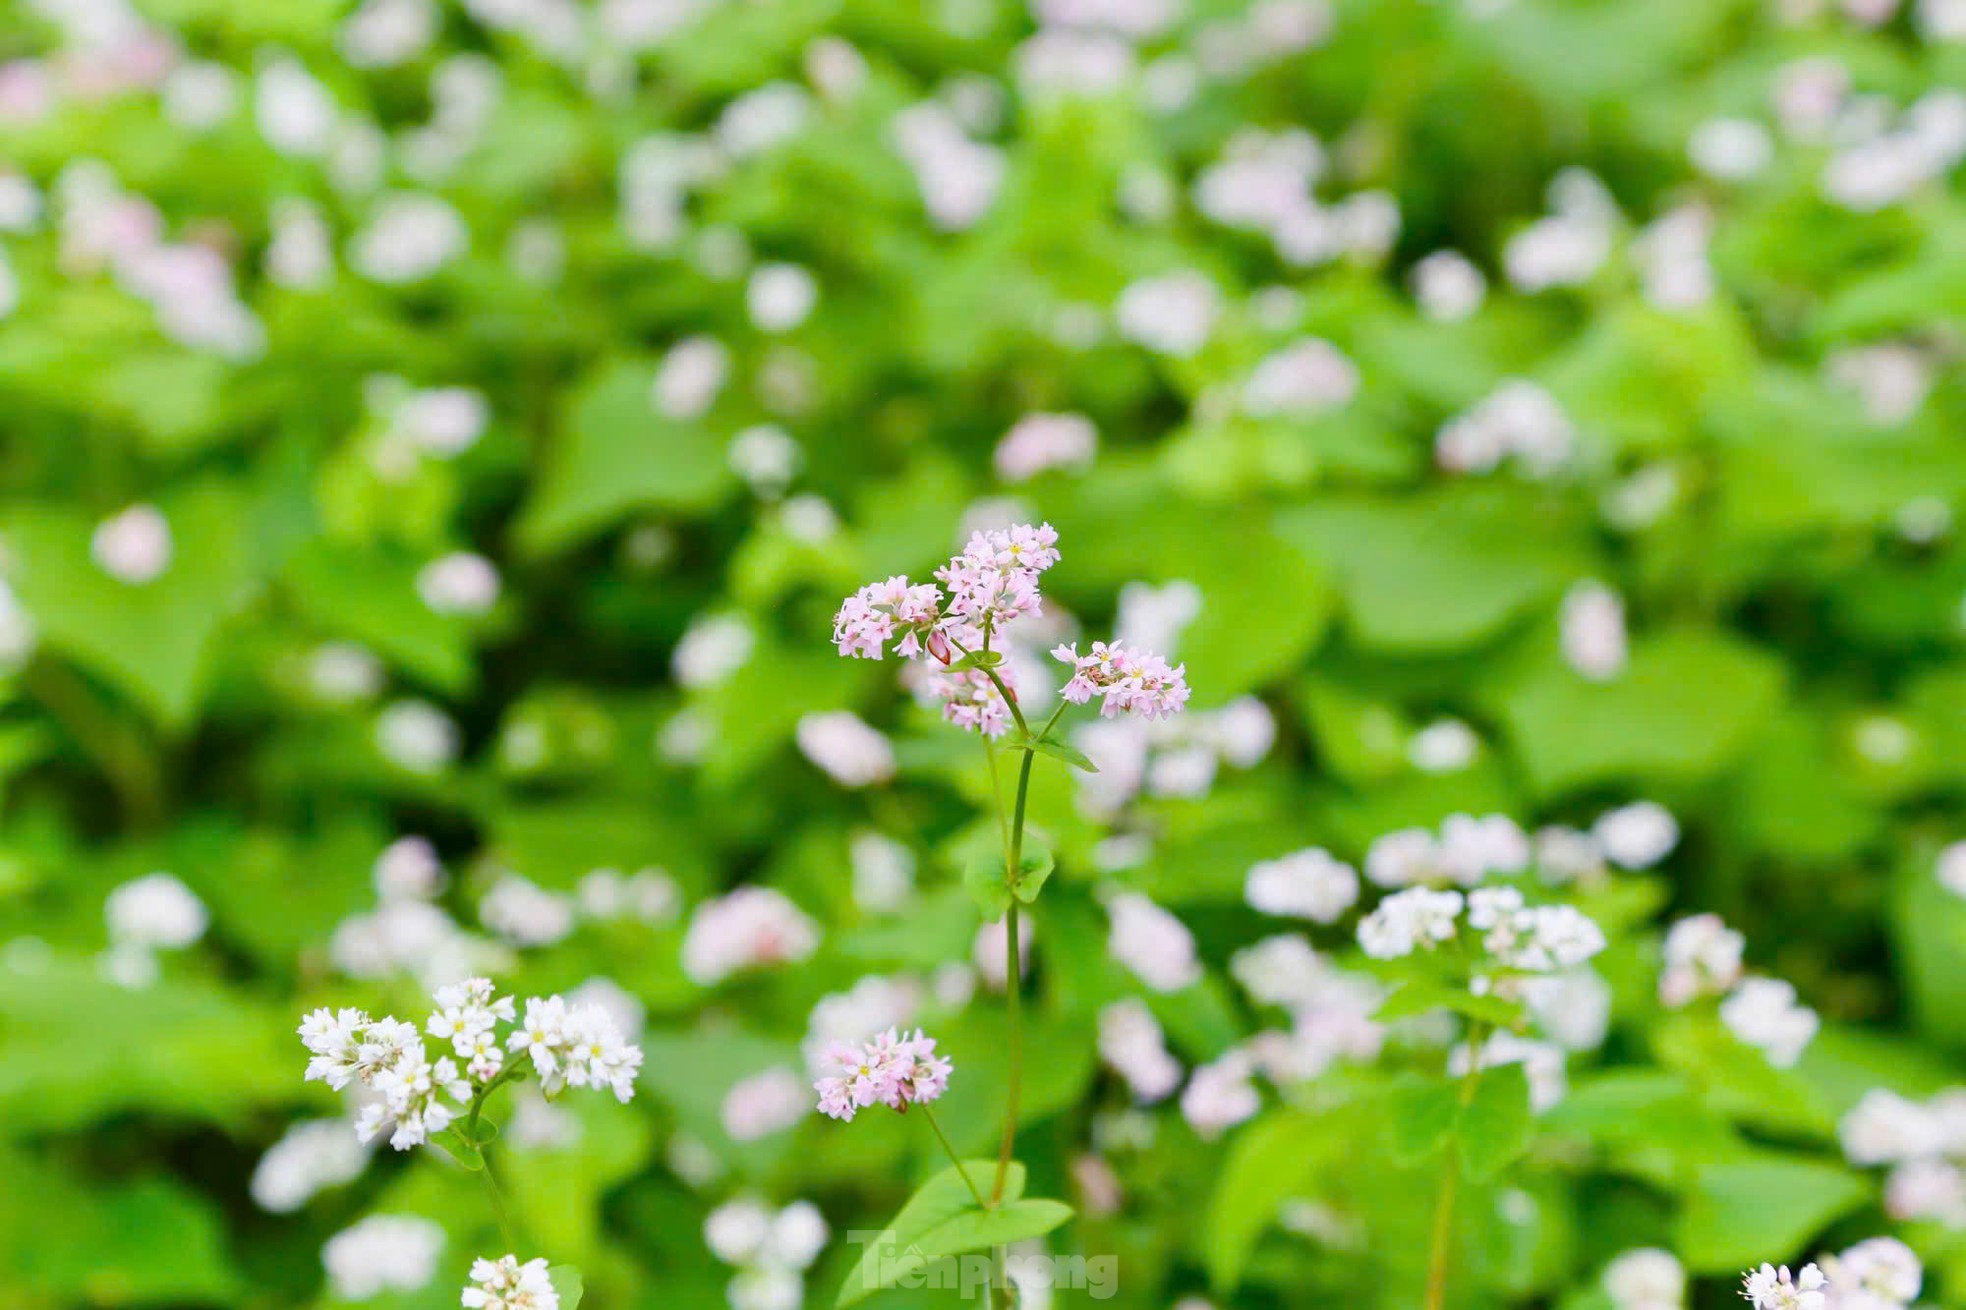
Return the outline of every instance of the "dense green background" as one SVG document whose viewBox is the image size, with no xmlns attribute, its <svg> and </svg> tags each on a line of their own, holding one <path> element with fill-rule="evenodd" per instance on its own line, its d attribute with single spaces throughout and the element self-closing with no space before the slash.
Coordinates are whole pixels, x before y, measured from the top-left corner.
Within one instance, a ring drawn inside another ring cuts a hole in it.
<svg viewBox="0 0 1966 1310">
<path fill-rule="evenodd" d="M 1184 1063 L 1205 1061 L 1258 1023 L 1225 974 L 1230 952 L 1273 929 L 1240 902 L 1249 863 L 1316 842 L 1356 861 L 1376 834 L 1464 810 L 1576 823 L 1637 797 L 1669 805 L 1686 835 L 1661 874 L 1623 879 L 1609 956 L 1617 1022 L 1523 1163 L 1467 1202 L 1465 1304 L 1591 1305 L 1601 1262 L 1633 1245 L 1673 1246 L 1720 1305 L 1735 1268 L 1883 1230 L 1875 1175 L 1842 1163 L 1835 1118 L 1874 1085 L 1925 1095 L 1957 1080 L 1966 1048 L 1966 906 L 1932 880 L 1937 848 L 1966 834 L 1966 550 L 1898 532 L 1906 503 L 1966 493 L 1961 319 L 1966 297 L 1966 208 L 1956 176 L 1865 216 L 1820 197 L 1824 149 L 1786 144 L 1752 183 L 1702 182 L 1685 161 L 1691 129 L 1718 112 L 1766 120 L 1770 82 L 1787 60 L 1827 55 L 1895 106 L 1966 79 L 1966 47 L 1826 16 L 1784 27 L 1756 0 L 1525 0 L 1484 21 L 1443 0 L 1346 0 L 1326 42 L 1152 114 L 1131 96 L 1005 100 L 1002 193 L 973 230 L 937 233 L 889 137 L 891 115 L 962 74 L 1010 86 L 1022 7 L 831 0 L 717 6 L 633 61 L 617 94 L 448 8 L 438 46 L 401 69 L 361 72 L 337 51 L 338 0 L 142 0 L 190 51 L 248 71 L 282 48 L 390 132 L 421 123 L 440 55 L 483 50 L 503 73 L 504 97 L 474 149 L 438 187 L 470 224 L 470 254 L 423 283 L 282 289 L 258 273 L 276 197 L 317 200 L 342 243 L 370 210 L 262 141 L 247 111 L 203 136 L 173 127 L 143 91 L 0 124 L 0 161 L 43 185 L 86 156 L 237 257 L 242 297 L 266 324 L 264 357 L 236 364 L 173 343 L 109 278 L 64 272 L 51 226 L 0 238 L 21 302 L 0 324 L 0 528 L 8 582 L 40 632 L 37 652 L 0 676 L 0 1271 L 9 1305 L 314 1305 L 322 1241 L 368 1211 L 428 1213 L 453 1233 L 436 1283 L 402 1305 L 452 1305 L 469 1256 L 494 1240 L 469 1181 L 429 1159 L 388 1158 L 287 1218 L 259 1212 L 245 1190 L 255 1160 L 294 1118 L 334 1112 L 290 1034 L 304 1006 L 344 998 L 415 1013 L 416 987 L 338 981 L 324 951 L 337 922 L 372 905 L 372 859 L 398 833 L 432 835 L 455 875 L 447 902 L 465 923 L 497 867 L 564 890 L 594 867 L 663 866 L 695 901 L 739 880 L 779 886 L 825 926 L 812 962 L 704 991 L 679 971 L 680 927 L 586 926 L 508 975 L 522 995 L 610 976 L 650 1008 L 649 1065 L 634 1105 L 583 1104 L 578 1148 L 508 1156 L 522 1219 L 550 1255 L 585 1267 L 591 1307 L 719 1305 L 728 1274 L 702 1246 L 703 1214 L 743 1187 L 821 1202 L 836 1232 L 878 1224 L 934 1158 L 917 1125 L 884 1117 L 731 1143 L 715 1110 L 736 1077 L 795 1056 L 811 1005 L 868 973 L 926 972 L 967 955 L 977 922 L 946 853 L 988 803 L 980 751 L 896 690 L 891 666 L 841 661 L 827 641 L 837 599 L 867 579 L 933 567 L 994 479 L 991 449 L 1029 411 L 1082 411 L 1101 434 L 1097 466 L 1013 489 L 1062 539 L 1047 594 L 1101 632 L 1125 582 L 1192 581 L 1204 604 L 1180 645 L 1199 709 L 1257 693 L 1279 720 L 1276 749 L 1202 798 L 1139 801 L 1121 823 L 1156 838 L 1134 881 L 1194 927 L 1210 977 L 1156 1006 Z M 1064 1229 L 1064 1248 L 1120 1253 L 1123 1307 L 1164 1307 L 1211 1286 L 1219 1306 L 1414 1305 L 1433 1174 L 1388 1163 L 1380 1070 L 1348 1070 L 1210 1144 L 1163 1106 L 1152 1145 L 1112 1147 L 1126 1208 Z M 1097 1005 L 1139 985 L 1106 955 L 1091 848 L 1112 829 L 1077 812 L 1064 770 L 1042 767 L 1033 804 L 1061 859 L 1036 928 L 1034 1070 L 1024 1142 L 1035 1194 L 1073 1196 L 1066 1168 L 1126 1095 L 1092 1050 Z M 1391 258 L 1297 271 L 1181 202 L 1164 222 L 1129 218 L 1115 197 L 1144 168 L 1184 186 L 1245 122 L 1341 140 L 1325 195 L 1384 187 L 1404 216 Z M 1689 195 L 1713 206 L 1718 297 L 1695 311 L 1648 305 L 1624 247 L 1582 288 L 1521 296 L 1500 286 L 1499 253 L 1566 164 L 1596 170 L 1637 226 Z M 800 73 L 810 40 L 849 38 L 871 64 L 864 91 L 695 191 L 675 249 L 637 250 L 616 221 L 621 157 L 649 133 L 703 131 L 737 94 Z M 1797 1072 L 1776 1073 L 1659 1014 L 1649 951 L 1672 911 L 1699 908 L 1745 929 L 1754 966 L 1793 980 L 1826 1026 Z M 1513 375 L 1543 382 L 1579 427 L 1582 458 L 1560 479 L 1452 478 L 1431 467 L 1433 432 Z M 1050 325 L 1070 305 L 1108 309 L 1132 280 L 1184 266 L 1204 270 L 1225 292 L 1217 333 L 1193 359 L 1162 359 L 1117 337 L 1063 346 Z M 98 977 L 106 891 L 152 868 L 174 871 L 211 906 L 211 934 L 134 993 Z M 363 383 L 376 373 L 483 390 L 494 420 L 474 449 L 386 482 Z M 1201 400 L 1304 331 L 1334 341 L 1362 371 L 1358 398 L 1320 420 L 1251 420 Z M 700 271 L 700 233 L 721 227 L 817 275 L 818 309 L 782 339 L 749 324 L 742 285 Z M 731 435 L 770 418 L 805 448 L 793 490 L 831 502 L 843 526 L 825 542 L 801 541 L 727 466 Z M 958 1069 L 945 1116 L 962 1149 L 987 1149 L 1002 1084 L 998 1005 L 984 998 L 935 1024 Z M 1877 426 L 1822 368 L 1836 348 L 1903 339 L 1930 353 L 1937 385 L 1912 419 Z M 894 734 L 902 767 L 891 786 L 843 792 L 794 749 L 801 714 L 848 706 Z M 1569 584 L 1591 577 L 1628 599 L 1630 668 L 1596 686 L 1562 662 L 1555 614 Z M 177 542 L 165 577 L 133 590 L 89 562 L 93 525 L 136 500 L 164 508 Z M 729 345 L 732 381 L 700 422 L 658 418 L 646 396 L 664 350 L 705 331 Z M 871 824 L 919 853 L 921 903 L 899 920 L 854 908 L 847 841 Z M 463 730 L 458 764 L 417 777 L 377 753 L 374 717 L 400 696 L 440 704 Z M 1465 250 L 1497 284 L 1475 318 L 1441 324 L 1414 309 L 1405 270 L 1441 246 Z M 483 619 L 436 616 L 415 595 L 416 570 L 460 547 L 497 560 L 505 594 Z M 756 649 L 722 686 L 679 689 L 669 655 L 693 617 L 746 615 Z M 361 643 L 387 665 L 388 692 L 352 708 L 321 703 L 301 671 L 323 641 Z M 1447 713 L 1482 735 L 1472 767 L 1430 776 L 1406 763 L 1409 733 Z M 1652 524 L 1619 531 L 1601 507 L 1623 477 L 1664 466 L 1681 492 Z M 1324 1199 L 1361 1225 L 1361 1246 L 1325 1249 L 1271 1224 L 1287 1196 Z M 515 225 L 542 217 L 565 232 L 564 277 L 528 282 L 502 256 Z M 1899 1231 L 1936 1262 L 1935 1296 L 1966 1306 L 1966 1242 L 1930 1227 Z M 0 58 L 52 49 L 56 29 L 16 0 L 0 0 Z M 708 1141 L 729 1172 L 699 1189 L 664 1163 L 678 1128 Z M 680 712 L 712 728 L 697 764 L 664 763 L 653 743 Z M 1248 293 L 1280 282 L 1303 293 L 1294 323 L 1267 326 Z M 1242 6 L 1196 0 L 1154 53 Z M 836 1241 L 813 1273 L 811 1305 L 826 1304 L 850 1250 Z M 1904 730 L 1879 759 L 1880 719 Z"/>
</svg>

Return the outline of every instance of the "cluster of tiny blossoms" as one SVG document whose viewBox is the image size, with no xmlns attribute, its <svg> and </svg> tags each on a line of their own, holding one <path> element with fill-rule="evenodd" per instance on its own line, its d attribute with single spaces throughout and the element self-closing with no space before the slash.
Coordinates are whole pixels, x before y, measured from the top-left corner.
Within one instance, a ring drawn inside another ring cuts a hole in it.
<svg viewBox="0 0 1966 1310">
<path fill-rule="evenodd" d="M 501 1041 L 498 1026 L 515 1022 L 517 1011 L 513 997 L 497 997 L 489 979 L 475 978 L 437 989 L 437 1006 L 420 1033 L 416 1025 L 387 1016 L 374 1020 L 359 1008 L 317 1009 L 307 1015 L 297 1031 L 310 1054 L 304 1078 L 323 1081 L 336 1091 L 358 1082 L 380 1097 L 364 1107 L 355 1128 L 364 1143 L 388 1130 L 391 1147 L 405 1151 L 449 1127 L 472 1098 L 505 1076 L 507 1050 L 528 1057 L 549 1096 L 568 1085 L 611 1089 L 623 1103 L 630 1099 L 643 1056 L 639 1048 L 625 1041 L 608 1013 L 597 1004 L 569 1005 L 559 996 L 526 1000 L 523 1021 Z M 424 1035 L 449 1044 L 449 1053 L 432 1058 L 424 1043 Z"/>
<path fill-rule="evenodd" d="M 1821 1027 L 1817 1013 L 1799 1002 L 1793 985 L 1779 979 L 1747 975 L 1743 967 L 1744 938 L 1713 913 L 1703 913 L 1677 921 L 1667 932 L 1659 991 L 1661 1004 L 1676 1009 L 1708 996 L 1720 997 L 1719 1017 L 1740 1040 L 1763 1050 L 1771 1064 L 1781 1067 L 1793 1066 Z"/>
<path fill-rule="evenodd" d="M 470 1274 L 472 1284 L 461 1293 L 461 1305 L 468 1310 L 560 1310 L 560 1298 L 551 1281 L 546 1260 L 540 1257 L 521 1263 L 515 1255 L 508 1254 L 495 1260 L 479 1258 L 473 1264 Z"/>
<path fill-rule="evenodd" d="M 1478 888 L 1464 896 L 1458 891 L 1416 887 L 1389 896 L 1359 923 L 1358 940 L 1367 955 L 1377 959 L 1395 959 L 1457 939 L 1463 921 L 1480 936 L 1485 960 L 1473 983 L 1476 992 L 1508 992 L 1518 975 L 1549 973 L 1582 965 L 1603 950 L 1607 941 L 1596 922 L 1572 906 L 1561 905 L 1528 906 L 1518 888 L 1498 886 Z"/>
<path fill-rule="evenodd" d="M 1742 1296 L 1757 1310 L 1904 1310 L 1918 1297 L 1923 1281 L 1922 1265 L 1916 1254 L 1901 1242 L 1890 1237 L 1877 1237 L 1858 1242 L 1838 1255 L 1823 1257 L 1820 1263 L 1805 1264 L 1793 1275 L 1788 1267 L 1764 1263 L 1744 1275 Z"/>
<path fill-rule="evenodd" d="M 1165 719 L 1181 711 L 1190 693 L 1184 677 L 1185 666 L 1170 666 L 1162 656 L 1123 649 L 1121 642 L 1094 641 L 1088 654 L 1080 657 L 1074 644 L 1055 647 L 1053 656 L 1072 667 L 1072 675 L 1060 693 L 1064 700 L 1078 705 L 1088 702 L 1095 694 L 1102 697 L 1101 715 L 1109 718 L 1126 711 L 1136 712 L 1149 721 Z"/>
<path fill-rule="evenodd" d="M 1859 1166 L 1891 1166 L 1884 1187 L 1884 1210 L 1895 1220 L 1929 1220 L 1956 1231 L 1966 1228 L 1966 1088 L 1953 1087 L 1919 1103 L 1881 1087 L 1868 1092 L 1845 1117 L 1840 1126 L 1840 1138 L 1847 1160 Z"/>
<path fill-rule="evenodd" d="M 905 1037 L 893 1027 L 863 1045 L 836 1043 L 827 1050 L 823 1064 L 832 1071 L 815 1082 L 821 1112 L 841 1121 L 851 1121 L 859 1110 L 879 1103 L 904 1113 L 910 1104 L 933 1102 L 945 1092 L 953 1067 L 950 1060 L 935 1054 L 936 1041 L 917 1030 Z"/>
<path fill-rule="evenodd" d="M 942 705 L 945 719 L 994 738 L 1007 730 L 1015 717 L 1004 697 L 1015 681 L 1011 665 L 999 664 L 993 671 L 957 664 L 962 657 L 986 651 L 1005 652 L 1006 629 L 1017 619 L 1043 613 L 1039 577 L 1060 560 L 1056 530 L 1047 523 L 974 533 L 961 553 L 935 572 L 936 583 L 913 584 L 903 575 L 867 585 L 845 600 L 834 618 L 834 640 L 843 656 L 882 659 L 890 651 L 910 660 L 926 654 L 944 668 L 931 667 L 925 690 Z M 1179 713 L 1189 697 L 1184 665 L 1171 665 L 1159 655 L 1125 648 L 1118 641 L 1094 643 L 1088 655 L 1080 656 L 1075 645 L 1059 645 L 1052 653 L 1074 670 L 1061 695 L 1069 703 L 1084 704 L 1098 694 L 1105 717 L 1131 712 L 1153 721 Z"/>
</svg>

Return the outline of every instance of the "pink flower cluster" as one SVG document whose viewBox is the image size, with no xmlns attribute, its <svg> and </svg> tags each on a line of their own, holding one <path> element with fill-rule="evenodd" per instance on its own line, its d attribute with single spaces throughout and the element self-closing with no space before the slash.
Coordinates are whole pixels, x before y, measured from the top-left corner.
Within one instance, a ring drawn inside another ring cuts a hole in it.
<svg viewBox="0 0 1966 1310">
<path fill-rule="evenodd" d="M 839 1042 L 828 1049 L 824 1062 L 834 1071 L 813 1083 L 819 1094 L 819 1109 L 829 1117 L 850 1122 L 859 1110 L 879 1103 L 903 1113 L 910 1104 L 935 1101 L 946 1090 L 953 1063 L 935 1053 L 936 1042 L 917 1029 L 909 1036 L 902 1036 L 898 1029 L 890 1028 L 861 1047 Z"/>
<path fill-rule="evenodd" d="M 864 587 L 845 600 L 835 617 L 834 640 L 843 656 L 880 659 L 891 649 L 911 661 L 925 652 L 934 658 L 914 684 L 928 699 L 941 703 L 945 720 L 993 738 L 1002 735 L 1017 717 L 1008 698 L 1016 698 L 1013 663 L 947 668 L 964 655 L 1010 653 L 1004 630 L 1015 618 L 1041 614 L 1040 576 L 1060 560 L 1057 531 L 1046 523 L 973 533 L 963 551 L 934 573 L 939 584 L 912 584 L 901 574 Z M 1170 666 L 1164 658 L 1101 642 L 1083 659 L 1074 647 L 1060 646 L 1054 654 L 1074 666 L 1074 676 L 1063 692 L 1067 701 L 1084 704 L 1097 691 L 1106 717 L 1132 710 L 1151 720 L 1179 713 L 1189 697 L 1183 666 Z"/>
<path fill-rule="evenodd" d="M 937 657 L 947 663 L 949 649 L 945 638 L 936 644 L 943 621 L 941 592 L 932 584 L 910 585 L 905 575 L 897 575 L 879 583 L 869 584 L 845 601 L 835 617 L 835 640 L 843 655 L 882 659 L 888 643 L 899 638 L 897 653 L 910 660 L 921 653 L 925 639 Z"/>
<path fill-rule="evenodd" d="M 880 660 L 892 642 L 897 653 L 911 660 L 926 651 L 946 665 L 956 657 L 952 643 L 966 650 L 982 649 L 986 636 L 998 633 L 1012 618 L 1041 611 L 1038 575 L 1058 561 L 1057 532 L 1048 524 L 974 533 L 963 552 L 934 574 L 949 596 L 932 583 L 911 585 L 904 574 L 867 586 L 845 601 L 835 617 L 834 639 L 843 655 Z"/>
<path fill-rule="evenodd" d="M 1191 693 L 1185 681 L 1185 665 L 1170 666 L 1163 657 L 1124 649 L 1120 642 L 1095 641 L 1087 655 L 1079 655 L 1075 645 L 1060 645 L 1052 651 L 1056 659 L 1072 666 L 1074 673 L 1060 693 L 1065 700 L 1079 705 L 1087 702 L 1096 694 L 1102 696 L 1101 713 L 1104 718 L 1132 710 L 1150 721 L 1166 718 L 1181 711 Z"/>
</svg>

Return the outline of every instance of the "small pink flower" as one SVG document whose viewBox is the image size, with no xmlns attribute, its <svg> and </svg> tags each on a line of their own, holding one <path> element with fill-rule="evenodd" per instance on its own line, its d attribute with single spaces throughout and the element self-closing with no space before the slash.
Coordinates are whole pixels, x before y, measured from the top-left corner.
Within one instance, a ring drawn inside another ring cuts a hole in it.
<svg viewBox="0 0 1966 1310">
<path fill-rule="evenodd" d="M 913 658 L 922 652 L 924 639 L 934 646 L 937 625 L 941 622 L 942 595 L 933 584 L 910 585 L 905 575 L 898 575 L 880 583 L 869 584 L 843 603 L 835 618 L 834 640 L 844 656 L 883 659 L 889 641 L 900 638 L 895 650 L 905 658 Z"/>
<path fill-rule="evenodd" d="M 825 1052 L 824 1066 L 832 1071 L 814 1082 L 820 1110 L 832 1118 L 849 1122 L 860 1110 L 878 1103 L 903 1112 L 909 1104 L 933 1102 L 946 1090 L 953 1066 L 947 1058 L 935 1055 L 936 1042 L 918 1030 L 905 1038 L 893 1027 L 860 1047 L 837 1042 Z"/>
<path fill-rule="evenodd" d="M 1073 667 L 1073 675 L 1060 693 L 1070 703 L 1086 703 L 1096 693 L 1102 696 L 1101 715 L 1108 718 L 1124 712 L 1134 712 L 1151 721 L 1170 717 L 1183 709 L 1191 693 L 1185 681 L 1185 665 L 1170 666 L 1162 656 L 1123 649 L 1121 643 L 1094 642 L 1088 654 L 1080 657 L 1074 645 L 1061 645 L 1052 651 L 1055 658 Z"/>
</svg>

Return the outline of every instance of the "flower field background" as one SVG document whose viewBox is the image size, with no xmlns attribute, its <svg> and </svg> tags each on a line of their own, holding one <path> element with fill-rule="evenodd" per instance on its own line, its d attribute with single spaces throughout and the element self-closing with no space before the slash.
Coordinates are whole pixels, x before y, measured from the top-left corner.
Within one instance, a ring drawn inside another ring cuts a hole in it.
<svg viewBox="0 0 1966 1310">
<path fill-rule="evenodd" d="M 9 1306 L 626 1308 L 962 1305 L 962 1289 L 866 1284 L 857 1240 L 883 1229 L 1003 1256 L 1022 1308 L 1699 1307 L 1752 1302 L 1814 1310 L 1966 1305 L 1966 563 L 1954 520 L 1966 489 L 1966 3 L 1901 0 L 0 0 L 0 1278 Z M 977 1239 L 896 1219 L 920 1186 Z"/>
</svg>

